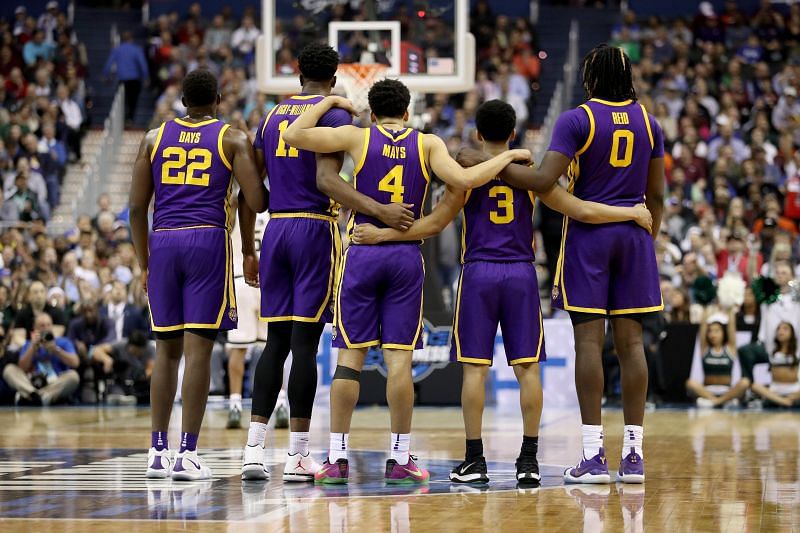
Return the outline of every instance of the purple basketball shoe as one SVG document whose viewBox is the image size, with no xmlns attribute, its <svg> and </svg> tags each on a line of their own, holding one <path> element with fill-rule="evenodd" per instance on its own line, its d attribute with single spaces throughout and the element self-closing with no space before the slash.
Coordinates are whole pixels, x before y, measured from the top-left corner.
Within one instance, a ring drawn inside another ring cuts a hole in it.
<svg viewBox="0 0 800 533">
<path fill-rule="evenodd" d="M 645 478 L 644 471 L 644 464 L 643 459 L 640 455 L 636 453 L 634 448 L 631 448 L 629 454 L 621 461 L 617 475 L 617 480 L 624 483 L 635 483 L 639 484 L 644 483 Z"/>
<path fill-rule="evenodd" d="M 348 483 L 349 477 L 349 465 L 347 459 L 339 459 L 334 463 L 332 465 L 327 457 L 324 462 L 314 476 L 315 483 L 320 484 L 344 484 Z"/>
<path fill-rule="evenodd" d="M 407 464 L 401 465 L 396 461 L 392 459 L 387 460 L 384 479 L 387 484 L 401 484 L 424 483 L 428 481 L 430 476 L 429 472 L 425 469 L 420 467 L 415 463 L 416 457 L 410 456 Z"/>
<path fill-rule="evenodd" d="M 565 483 L 607 484 L 611 482 L 606 458 L 604 448 L 600 448 L 598 454 L 589 459 L 584 458 L 575 466 L 564 471 L 564 479 Z"/>
</svg>

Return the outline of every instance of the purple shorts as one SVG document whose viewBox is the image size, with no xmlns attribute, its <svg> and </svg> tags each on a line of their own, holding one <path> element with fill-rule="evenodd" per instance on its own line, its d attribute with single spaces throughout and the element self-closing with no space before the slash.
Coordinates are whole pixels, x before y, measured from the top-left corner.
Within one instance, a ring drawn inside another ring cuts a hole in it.
<svg viewBox="0 0 800 533">
<path fill-rule="evenodd" d="M 552 295 L 554 306 L 569 311 L 607 315 L 621 315 L 653 312 L 663 310 L 658 267 L 652 237 L 648 232 L 631 222 L 597 225 L 584 224 L 569 219 L 565 224 L 559 260 Z"/>
<path fill-rule="evenodd" d="M 162 332 L 193 328 L 231 330 L 237 327 L 237 314 L 233 275 L 231 247 L 228 232 L 221 227 L 198 228 L 154 231 L 149 237 L 148 293 L 153 331 Z"/>
<path fill-rule="evenodd" d="M 336 297 L 336 317 L 333 335 L 333 346 L 339 348 L 362 348 L 377 345 L 390 349 L 407 350 L 422 348 L 422 312 L 424 272 L 424 264 L 419 244 L 399 243 L 373 246 L 361 245 L 350 246 L 345 254 Z"/>
<path fill-rule="evenodd" d="M 533 262 L 501 262 L 475 261 L 464 264 L 459 282 L 453 329 L 453 340 L 451 346 L 451 360 L 460 362 L 492 365 L 496 333 L 499 324 L 501 328 L 507 361 L 511 365 L 523 363 L 542 362 L 546 360 L 544 336 L 536 270 Z"/>
<path fill-rule="evenodd" d="M 335 218 L 311 213 L 273 213 L 265 229 L 260 254 L 260 270 L 261 302 L 260 319 L 267 322 L 292 320 L 302 322 L 331 322 L 333 314 L 333 297 L 337 269 L 341 253 L 341 240 Z"/>
</svg>

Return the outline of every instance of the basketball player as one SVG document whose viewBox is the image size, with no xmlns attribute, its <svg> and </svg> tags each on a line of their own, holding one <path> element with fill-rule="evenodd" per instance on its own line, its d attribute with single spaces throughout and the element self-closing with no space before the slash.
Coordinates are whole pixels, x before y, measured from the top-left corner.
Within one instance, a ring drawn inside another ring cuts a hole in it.
<svg viewBox="0 0 800 533">
<path fill-rule="evenodd" d="M 226 348 L 228 356 L 229 400 L 229 414 L 226 428 L 230 429 L 241 428 L 242 394 L 246 355 L 249 349 L 266 342 L 267 330 L 266 323 L 259 320 L 260 292 L 258 288 L 248 285 L 244 279 L 243 267 L 244 259 L 240 227 L 237 217 L 232 235 L 234 282 L 238 303 L 238 327 L 228 333 Z M 254 247 L 244 247 L 253 254 L 260 252 L 261 246 L 261 239 L 269 217 L 268 213 L 261 213 L 256 216 L 254 232 L 255 238 Z"/>
<path fill-rule="evenodd" d="M 337 290 L 334 346 L 340 349 L 331 390 L 331 426 L 330 453 L 314 480 L 323 483 L 345 483 L 348 479 L 347 442 L 352 413 L 359 394 L 359 376 L 368 347 L 381 344 L 388 369 L 387 396 L 391 419 L 390 457 L 387 461 L 384 477 L 387 483 L 408 483 L 427 482 L 429 473 L 418 467 L 409 452 L 413 397 L 411 366 L 412 351 L 422 343 L 422 291 L 424 269 L 418 241 L 406 241 L 377 246 L 351 246 L 346 252 Z M 527 160 L 531 156 L 527 150 L 513 150 L 466 170 L 449 157 L 445 143 L 434 135 L 426 135 L 405 126 L 410 96 L 408 89 L 398 80 L 384 80 L 373 84 L 368 96 L 374 125 L 368 129 L 349 126 L 337 128 L 313 127 L 334 105 L 351 109 L 350 101 L 337 97 L 328 97 L 297 120 L 285 133 L 286 142 L 294 146 L 324 152 L 347 151 L 357 163 L 354 172 L 355 188 L 381 202 L 412 205 L 415 218 L 420 218 L 432 171 L 447 183 L 463 189 L 482 185 L 515 159 Z M 382 224 L 366 214 L 356 213 L 352 221 Z"/>
<path fill-rule="evenodd" d="M 167 122 L 147 133 L 141 144 L 134 168 L 129 203 L 133 242 L 150 303 L 152 328 L 156 335 L 156 360 L 152 375 L 151 392 L 152 435 L 146 477 L 163 478 L 171 475 L 174 480 L 210 479 L 212 473 L 198 458 L 196 448 L 209 390 L 211 350 L 218 332 L 235 328 L 237 320 L 229 234 L 234 219 L 229 198 L 235 175 L 241 189 L 240 203 L 248 202 L 256 212 L 267 208 L 267 192 L 259 177 L 253 150 L 245 134 L 214 118 L 220 98 L 215 77 L 206 70 L 195 70 L 184 78 L 182 85 L 186 117 Z M 177 384 L 179 362 L 182 355 L 186 357 L 182 391 L 183 408 L 181 445 L 173 467 L 167 440 L 167 432 Z M 152 234 L 148 235 L 147 213 L 152 195 L 155 199 Z"/>
<path fill-rule="evenodd" d="M 311 481 L 319 466 L 308 453 L 309 428 L 317 382 L 316 356 L 324 324 L 332 319 L 332 298 L 341 245 L 337 221 L 337 202 L 359 212 L 367 213 L 396 228 L 408 228 L 414 220 L 408 205 L 384 205 L 358 192 L 339 177 L 344 154 L 317 155 L 305 149 L 299 149 L 284 138 L 287 127 L 322 101 L 335 85 L 339 54 L 329 46 L 315 43 L 304 48 L 298 56 L 302 93 L 281 102 L 270 111 L 258 130 L 254 143 L 257 159 L 269 180 L 270 188 L 269 208 L 271 215 L 263 237 L 260 266 L 253 249 L 244 250 L 245 282 L 255 286 L 261 281 L 261 320 L 269 323 L 266 346 L 255 371 L 252 413 L 242 471 L 242 479 L 267 479 L 269 473 L 264 462 L 264 445 L 268 422 L 283 384 L 283 366 L 291 350 L 293 356 L 288 385 L 290 411 L 290 443 L 283 475 L 284 481 Z M 243 243 L 254 243 L 254 214 L 245 203 L 239 210 Z M 349 125 L 352 121 L 351 113 L 342 109 L 330 109 L 321 122 L 330 127 Z"/>
<path fill-rule="evenodd" d="M 516 478 L 522 484 L 538 485 L 540 476 L 537 458 L 539 425 L 542 403 L 539 363 L 546 359 L 533 244 L 533 223 L 534 197 L 532 193 L 511 187 L 498 178 L 465 193 L 448 188 L 443 199 L 429 216 L 415 222 L 407 232 L 379 228 L 366 224 L 356 226 L 352 240 L 359 244 L 373 244 L 388 241 L 425 238 L 440 232 L 463 207 L 462 246 L 463 269 L 458 289 L 450 359 L 463 362 L 462 405 L 467 440 L 465 460 L 450 473 L 451 481 L 463 483 L 485 483 L 489 481 L 481 436 L 486 380 L 492 361 L 497 327 L 501 324 L 507 361 L 512 365 L 520 386 L 520 399 L 523 422 L 522 446 L 516 464 Z M 541 198 L 548 206 L 578 220 L 589 223 L 606 223 L 634 220 L 648 230 L 651 221 L 650 212 L 642 205 L 631 207 L 614 207 L 579 200 L 560 187 L 555 187 Z M 510 105 L 498 99 L 481 104 L 476 113 L 477 133 L 487 157 L 507 151 L 515 136 L 516 113 Z"/>
<path fill-rule="evenodd" d="M 606 318 L 611 320 L 616 350 L 620 361 L 625 428 L 621 462 L 616 478 L 622 482 L 640 483 L 644 481 L 643 451 L 643 421 L 648 379 L 642 339 L 642 319 L 646 314 L 663 310 L 654 246 L 651 238 L 658 234 L 663 208 L 664 180 L 663 135 L 659 125 L 636 100 L 629 57 L 620 48 L 600 45 L 587 54 L 582 63 L 583 83 L 589 100 L 577 108 L 563 113 L 556 123 L 550 146 L 539 168 L 509 166 L 500 176 L 511 185 L 540 192 L 549 190 L 565 171 L 570 178 L 569 191 L 581 199 L 618 206 L 632 206 L 644 200 L 653 217 L 651 236 L 632 223 L 588 225 L 565 217 L 560 256 L 553 289 L 553 304 L 569 312 L 574 326 L 576 357 L 575 379 L 582 420 L 583 457 L 575 467 L 567 470 L 564 475 L 566 482 L 589 483 L 607 483 L 611 481 L 605 454 L 601 416 L 601 403 L 603 387 L 602 352 Z"/>
</svg>

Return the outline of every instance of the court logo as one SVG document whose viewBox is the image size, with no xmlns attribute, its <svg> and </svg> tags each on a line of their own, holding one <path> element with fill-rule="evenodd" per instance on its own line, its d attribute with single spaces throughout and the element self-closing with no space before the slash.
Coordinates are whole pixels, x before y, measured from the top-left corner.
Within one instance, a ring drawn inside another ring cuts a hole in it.
<svg viewBox="0 0 800 533">
<path fill-rule="evenodd" d="M 414 351 L 412 358 L 412 377 L 414 382 L 422 381 L 435 370 L 446 367 L 450 360 L 450 348 L 451 326 L 434 326 L 428 321 L 423 318 L 423 348 Z M 364 370 L 376 370 L 386 378 L 388 374 L 381 347 L 373 346 L 368 351 L 365 359 Z M 333 332 L 333 338 L 337 335 L 334 327 Z"/>
</svg>

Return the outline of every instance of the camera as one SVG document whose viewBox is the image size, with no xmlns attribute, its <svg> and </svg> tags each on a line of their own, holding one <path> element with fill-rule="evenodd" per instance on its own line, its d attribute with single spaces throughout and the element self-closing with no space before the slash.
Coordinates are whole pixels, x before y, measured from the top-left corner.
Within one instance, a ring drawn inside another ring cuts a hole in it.
<svg viewBox="0 0 800 533">
<path fill-rule="evenodd" d="M 51 331 L 47 331 L 43 333 L 42 338 L 43 342 L 48 343 L 54 341 L 55 338 L 53 333 Z"/>
</svg>

